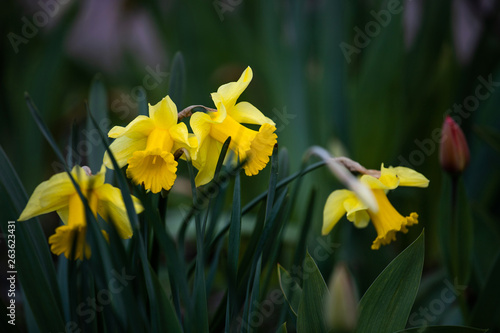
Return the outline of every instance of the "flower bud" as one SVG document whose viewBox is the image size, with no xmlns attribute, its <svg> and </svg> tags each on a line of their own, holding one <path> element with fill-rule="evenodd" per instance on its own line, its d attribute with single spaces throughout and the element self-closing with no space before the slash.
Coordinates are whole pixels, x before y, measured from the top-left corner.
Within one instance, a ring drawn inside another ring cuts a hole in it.
<svg viewBox="0 0 500 333">
<path fill-rule="evenodd" d="M 470 155 L 468 145 L 462 131 L 455 121 L 450 116 L 446 116 L 442 129 L 442 135 L 440 145 L 440 163 L 443 170 L 453 175 L 461 174 L 468 164 L 470 159 Z"/>
<path fill-rule="evenodd" d="M 356 329 L 358 294 L 353 279 L 347 267 L 344 263 L 339 263 L 335 268 L 329 283 L 330 298 L 326 300 L 325 316 L 326 314 L 326 321 L 330 328 L 335 332 L 352 332 Z"/>
</svg>

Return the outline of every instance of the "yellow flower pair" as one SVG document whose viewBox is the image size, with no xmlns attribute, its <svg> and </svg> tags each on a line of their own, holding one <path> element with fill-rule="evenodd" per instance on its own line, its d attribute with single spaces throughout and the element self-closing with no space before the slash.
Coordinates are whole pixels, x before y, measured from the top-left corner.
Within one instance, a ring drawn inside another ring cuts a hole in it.
<svg viewBox="0 0 500 333">
<path fill-rule="evenodd" d="M 162 189 L 170 190 L 176 178 L 177 164 L 172 153 L 183 147 L 190 153 L 193 165 L 199 170 L 195 180 L 197 186 L 201 186 L 212 180 L 222 145 L 231 136 L 230 148 L 240 160 L 246 160 L 244 167 L 246 175 L 255 175 L 266 166 L 272 153 L 273 148 L 277 141 L 275 124 L 250 103 L 246 102 L 235 103 L 252 79 L 252 69 L 248 67 L 237 82 L 232 82 L 221 86 L 216 93 L 211 93 L 217 111 L 197 112 L 191 116 L 190 125 L 194 134 L 189 133 L 186 124 L 178 122 L 177 108 L 168 95 L 157 104 L 149 107 L 149 116 L 139 116 L 126 127 L 116 126 L 112 128 L 108 135 L 116 140 L 109 146 L 121 168 L 127 164 L 127 175 L 136 184 L 143 184 L 146 189 L 158 194 Z M 261 125 L 259 131 L 250 130 L 241 123 Z M 106 155 L 103 163 L 112 169 L 110 158 Z"/>
<path fill-rule="evenodd" d="M 396 232 L 400 231 L 404 233 L 408 232 L 407 227 L 418 223 L 418 215 L 412 212 L 407 218 L 399 214 L 389 201 L 386 194 L 387 192 L 400 186 L 427 187 L 430 181 L 421 174 L 411 169 L 404 167 L 392 167 L 386 168 L 382 165 L 379 179 L 369 175 L 361 176 L 360 181 L 371 189 L 377 202 L 378 208 L 377 212 L 370 210 L 352 191 L 346 190 L 337 190 L 330 194 L 326 202 L 324 209 L 322 234 L 325 235 L 329 233 L 345 213 L 348 220 L 354 223 L 357 228 L 362 228 L 366 227 L 371 219 L 374 226 L 377 232 L 378 236 L 373 242 L 371 248 L 375 250 L 380 248 L 381 245 L 386 245 L 396 239 Z"/>
</svg>

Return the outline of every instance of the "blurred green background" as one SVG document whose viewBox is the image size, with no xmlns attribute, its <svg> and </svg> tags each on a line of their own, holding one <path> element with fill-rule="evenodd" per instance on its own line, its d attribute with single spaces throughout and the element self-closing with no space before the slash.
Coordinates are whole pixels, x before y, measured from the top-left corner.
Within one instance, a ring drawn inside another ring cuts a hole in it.
<svg viewBox="0 0 500 333">
<path fill-rule="evenodd" d="M 185 68 L 185 90 L 176 102 L 179 110 L 193 104 L 213 105 L 209 94 L 223 84 L 237 79 L 246 66 L 252 66 L 255 78 L 240 99 L 250 102 L 277 123 L 279 147 L 288 149 L 291 173 L 299 169 L 304 153 L 310 145 L 321 145 L 336 155 L 347 155 L 368 168 L 378 169 L 382 165 L 407 165 L 431 179 L 429 189 L 400 189 L 389 195 L 392 203 L 404 216 L 415 210 L 420 215 L 419 224 L 392 244 L 378 251 L 369 250 L 376 231 L 372 226 L 359 231 L 343 219 L 331 236 L 340 244 L 331 260 L 318 263 L 325 276 L 329 276 L 334 260 L 346 259 L 362 292 L 394 256 L 426 229 L 426 273 L 440 272 L 440 251 L 437 241 L 437 225 L 442 176 L 439 164 L 439 142 L 434 133 L 441 127 L 444 116 L 450 113 L 462 127 L 470 145 L 471 163 L 464 176 L 468 198 L 472 206 L 475 232 L 474 262 L 476 287 L 480 287 L 500 246 L 499 166 L 500 140 L 500 3 L 496 1 L 396 1 L 331 1 L 203 0 L 181 1 L 97 1 L 40 0 L 4 2 L 0 16 L 2 34 L 0 107 L 1 111 L 0 141 L 30 195 L 37 184 L 59 171 L 54 154 L 31 119 L 24 98 L 24 91 L 30 94 L 62 148 L 67 147 L 72 125 L 78 127 L 81 163 L 87 163 L 87 156 L 96 148 L 85 132 L 86 117 L 85 104 L 93 78 L 98 75 L 107 88 L 111 125 L 125 125 L 138 114 L 138 105 L 145 101 L 154 104 L 167 94 L 172 60 L 176 52 L 182 52 Z M 329 193 L 340 186 L 326 170 L 322 169 L 309 175 L 291 225 L 304 218 L 307 197 L 313 188 L 317 191 L 314 213 L 309 217 L 311 244 L 315 243 L 321 226 L 323 205 Z M 244 203 L 265 189 L 268 175 L 265 170 L 255 180 L 242 177 Z M 15 220 L 6 197 L 8 189 L 1 188 L 1 219 Z M 180 177 L 173 190 L 180 202 L 187 199 L 188 183 Z M 54 214 L 41 218 L 48 234 L 59 222 Z"/>
</svg>

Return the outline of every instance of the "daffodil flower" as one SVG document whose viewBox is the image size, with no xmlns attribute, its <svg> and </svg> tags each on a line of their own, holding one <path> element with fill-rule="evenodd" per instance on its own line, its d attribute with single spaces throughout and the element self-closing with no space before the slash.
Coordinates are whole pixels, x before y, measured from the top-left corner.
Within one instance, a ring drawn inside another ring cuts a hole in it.
<svg viewBox="0 0 500 333">
<path fill-rule="evenodd" d="M 149 105 L 149 117 L 141 115 L 137 117 L 125 127 L 115 126 L 109 131 L 108 136 L 115 139 L 110 148 L 119 166 L 122 167 L 128 164 L 126 174 L 136 184 L 143 184 L 146 189 L 158 194 L 162 189 L 169 190 L 173 185 L 176 178 L 177 162 L 174 158 L 173 153 L 180 148 L 190 149 L 197 146 L 197 141 L 193 134 L 188 134 L 187 126 L 183 123 L 177 123 L 178 119 L 177 108 L 168 95 L 154 106 Z M 106 152 L 103 163 L 109 168 L 113 168 L 110 158 Z"/>
<path fill-rule="evenodd" d="M 85 214 L 85 207 L 68 174 L 64 172 L 53 176 L 36 187 L 26 206 L 18 220 L 24 221 L 34 217 L 54 211 L 58 213 L 64 224 L 56 229 L 56 233 L 49 237 L 52 252 L 57 255 L 64 253 L 65 257 L 77 259 L 89 258 L 91 254 L 90 247 L 85 240 L 87 226 Z M 95 216 L 99 215 L 105 220 L 113 223 L 120 237 L 126 239 L 132 237 L 132 230 L 120 190 L 109 184 L 104 184 L 105 174 L 105 167 L 103 166 L 98 174 L 92 176 L 88 167 L 75 166 L 71 173 L 87 200 L 91 210 Z M 142 212 L 143 208 L 138 198 L 132 197 L 137 214 Z M 76 255 L 71 254 L 74 246 Z"/>
<path fill-rule="evenodd" d="M 409 168 L 403 167 L 392 167 L 386 168 L 382 165 L 379 179 L 369 175 L 363 175 L 360 180 L 372 190 L 378 205 L 378 212 L 371 211 L 354 193 L 348 190 L 337 190 L 330 194 L 326 202 L 324 209 L 324 215 L 322 233 L 324 235 L 328 234 L 345 213 L 349 221 L 353 222 L 357 228 L 362 228 L 366 227 L 371 219 L 378 235 L 371 247 L 373 249 L 379 249 L 381 245 L 386 245 L 396 239 L 396 232 L 400 231 L 404 233 L 408 231 L 407 227 L 418 223 L 418 214 L 414 212 L 404 218 L 392 205 L 389 201 L 386 194 L 388 190 L 392 190 L 400 186 L 427 187 L 430 181 L 421 174 Z"/>
<path fill-rule="evenodd" d="M 212 93 L 211 96 L 218 111 L 204 113 L 199 111 L 191 116 L 190 123 L 192 129 L 198 140 L 199 146 L 193 162 L 194 165 L 199 171 L 195 180 L 197 186 L 208 183 L 213 177 L 222 145 L 229 136 L 231 140 L 229 147 L 241 161 L 245 160 L 244 170 L 247 176 L 255 175 L 267 165 L 277 139 L 275 123 L 270 119 L 264 116 L 258 109 L 248 102 L 235 102 L 246 88 L 252 79 L 253 75 L 250 66 L 243 73 L 237 82 L 233 82 L 222 85 L 216 93 Z M 258 131 L 252 130 L 242 125 L 242 123 L 249 124 L 261 125 Z"/>
</svg>

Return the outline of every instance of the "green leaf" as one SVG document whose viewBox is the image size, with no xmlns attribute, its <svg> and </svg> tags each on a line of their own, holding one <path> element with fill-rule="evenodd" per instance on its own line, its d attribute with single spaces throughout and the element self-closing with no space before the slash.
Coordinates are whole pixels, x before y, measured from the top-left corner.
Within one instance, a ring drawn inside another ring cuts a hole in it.
<svg viewBox="0 0 500 333">
<path fill-rule="evenodd" d="M 237 303 L 236 299 L 237 295 L 237 273 L 240 245 L 241 223 L 241 194 L 240 173 L 238 172 L 235 176 L 231 219 L 229 232 L 228 247 L 228 254 L 227 263 L 228 267 L 227 271 L 228 287 L 228 306 L 226 310 L 226 315 L 230 324 L 230 318 L 233 318 L 233 312 L 237 311 Z"/>
<path fill-rule="evenodd" d="M 294 314 L 297 315 L 300 301 L 302 297 L 302 289 L 299 285 L 296 280 L 292 278 L 288 271 L 278 264 L 278 277 L 281 289 L 285 298 L 291 309 Z"/>
<path fill-rule="evenodd" d="M 182 53 L 178 51 L 175 54 L 172 62 L 171 69 L 168 92 L 173 102 L 177 105 L 181 105 L 182 100 L 185 89 L 186 81 L 185 77 L 186 77 L 185 65 Z"/>
<path fill-rule="evenodd" d="M 155 292 L 159 296 L 158 301 L 159 311 L 162 315 L 160 316 L 161 330 L 167 332 L 182 333 L 183 331 L 175 312 L 174 308 L 171 302 L 167 297 L 154 271 L 152 269 L 150 270 Z"/>
<path fill-rule="evenodd" d="M 109 148 L 106 138 L 98 126 L 98 125 L 90 110 L 87 110 L 88 114 L 98 133 L 105 148 L 108 153 L 114 168 L 116 177 L 122 196 L 125 206 L 134 234 L 139 235 L 139 227 L 138 216 L 135 209 L 125 176 L 119 167 L 113 154 Z M 146 247 L 142 238 L 136 236 L 138 240 L 137 244 L 138 244 L 137 248 L 139 255 L 142 271 L 144 275 L 147 292 L 150 304 L 151 324 L 152 324 L 151 328 L 154 332 L 159 329 L 161 315 L 158 310 L 157 303 L 157 298 L 155 293 L 147 255 Z M 97 241 L 99 243 L 103 241 L 103 237 L 93 236 Z M 92 226 L 88 229 L 92 230 L 97 226 Z M 95 234 L 96 230 L 94 230 L 94 236 Z M 91 216 L 93 214 L 89 212 Z"/>
<path fill-rule="evenodd" d="M 94 126 L 90 118 L 87 118 L 87 129 L 86 138 L 88 144 L 91 149 L 88 156 L 88 165 L 95 174 L 99 171 L 102 164 L 105 148 L 101 142 L 95 126 L 98 126 L 100 131 L 107 133 L 109 129 L 108 108 L 107 92 L 103 82 L 102 83 L 101 75 L 97 74 L 94 78 L 91 84 L 89 95 L 89 107 L 94 117 L 97 124 Z"/>
<path fill-rule="evenodd" d="M 204 246 L 203 241 L 204 239 L 202 223 L 200 214 L 195 214 L 196 240 L 196 246 L 195 273 L 192 300 L 192 314 L 196 314 L 196 320 L 190 324 L 196 332 L 208 332 L 209 330 L 207 304 L 205 276 L 205 263 Z M 187 163 L 191 184 L 193 200 L 193 205 L 196 205 L 197 197 L 194 173 L 192 163 L 189 159 Z"/>
<path fill-rule="evenodd" d="M 497 282 L 500 281 L 500 251 L 496 257 L 485 283 L 484 286 L 479 294 L 476 305 L 473 309 L 470 324 L 474 326 L 490 327 L 499 325 L 500 323 L 499 317 L 500 309 L 500 284 Z"/>
<path fill-rule="evenodd" d="M 287 333 L 286 323 L 284 323 L 277 329 L 276 333 Z"/>
<path fill-rule="evenodd" d="M 322 166 L 326 163 L 322 161 L 311 165 L 308 167 L 289 176 L 278 182 L 276 186 L 276 191 L 287 185 L 292 181 L 303 176 L 312 171 L 313 171 Z M 242 215 L 244 215 L 252 209 L 262 200 L 267 198 L 268 191 L 262 193 L 256 197 L 249 203 L 243 207 L 242 211 Z"/>
<path fill-rule="evenodd" d="M 324 306 L 326 297 L 328 297 L 329 293 L 327 286 L 315 262 L 307 250 L 303 265 L 303 287 L 297 314 L 297 333 L 316 332 L 327 332 L 325 320 L 325 313 Z"/>
<path fill-rule="evenodd" d="M 469 280 L 471 271 L 473 242 L 473 226 L 469 203 L 466 196 L 464 184 L 462 178 L 452 178 L 445 174 L 443 180 L 439 219 L 440 217 L 439 234 L 444 260 L 449 273 L 449 277 L 457 280 L 459 284 L 467 284 Z M 459 299 L 465 309 L 464 301 L 461 296 Z"/>
<path fill-rule="evenodd" d="M 398 331 L 394 333 L 476 333 L 489 331 L 486 329 L 482 329 L 460 326 L 426 326 L 424 327 L 420 327 L 403 330 Z"/>
<path fill-rule="evenodd" d="M 424 232 L 406 249 L 395 258 L 383 271 L 376 279 L 366 292 L 359 304 L 359 315 L 357 333 L 372 332 L 391 332 L 404 329 L 418 290 L 423 267 L 424 255 Z"/>
</svg>

